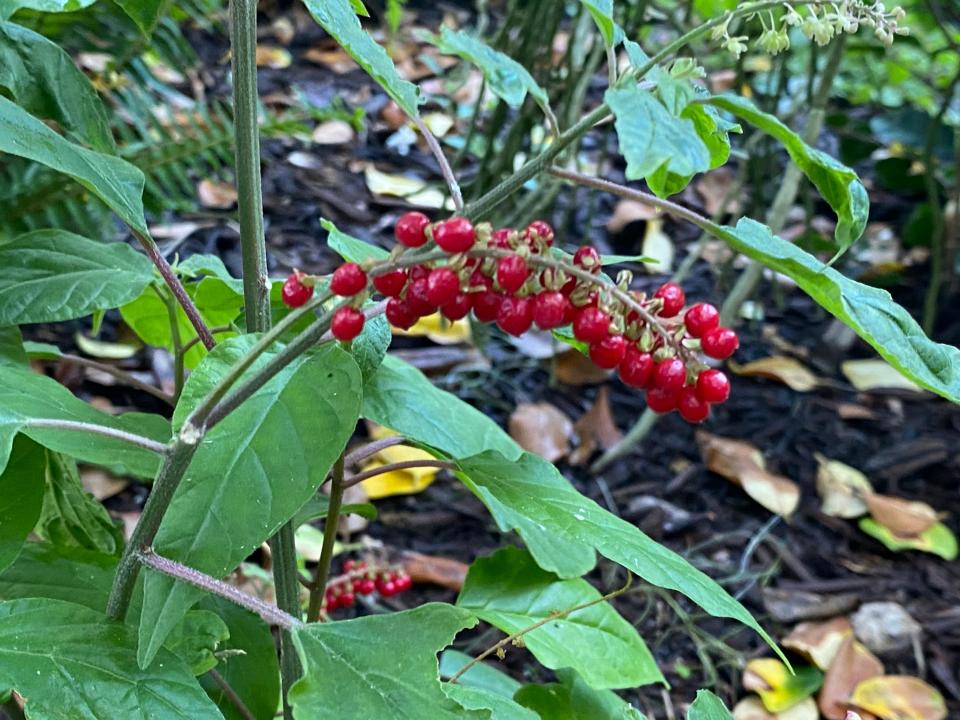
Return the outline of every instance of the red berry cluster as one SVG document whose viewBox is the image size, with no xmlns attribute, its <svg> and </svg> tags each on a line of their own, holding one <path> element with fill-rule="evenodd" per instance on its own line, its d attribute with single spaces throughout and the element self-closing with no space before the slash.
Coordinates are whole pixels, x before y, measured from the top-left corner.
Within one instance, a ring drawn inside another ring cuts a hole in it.
<svg viewBox="0 0 960 720">
<path fill-rule="evenodd" d="M 402 571 L 385 568 L 369 567 L 367 562 L 348 560 L 343 563 L 343 575 L 329 583 L 325 591 L 324 608 L 327 613 L 339 608 L 346 608 L 353 605 L 357 595 L 367 596 L 377 592 L 383 597 L 391 597 L 410 589 L 413 583 L 409 575 Z"/>
<path fill-rule="evenodd" d="M 505 228 L 494 230 L 488 223 L 474 227 L 468 219 L 457 217 L 432 224 L 422 212 L 408 212 L 399 219 L 394 229 L 400 248 L 386 262 L 370 267 L 370 278 L 359 264 L 347 262 L 335 270 L 329 287 L 332 293 L 352 300 L 335 311 L 331 324 L 332 335 L 343 342 L 354 339 L 362 330 L 365 318 L 358 306 L 367 298 L 368 278 L 377 292 L 387 297 L 386 317 L 393 326 L 407 330 L 420 318 L 438 311 L 453 322 L 472 312 L 478 322 L 495 322 L 504 332 L 519 337 L 534 326 L 545 331 L 571 324 L 574 337 L 587 345 L 590 359 L 602 369 L 617 369 L 624 384 L 645 390 L 648 406 L 658 414 L 677 410 L 688 422 L 699 423 L 709 417 L 710 405 L 726 401 L 730 383 L 721 371 L 709 369 L 699 353 L 715 359 L 728 359 L 740 344 L 735 331 L 719 325 L 719 313 L 714 306 L 699 302 L 683 312 L 686 302 L 684 291 L 677 283 L 665 283 L 651 297 L 627 290 L 631 278 L 627 272 L 614 285 L 600 278 L 601 257 L 591 245 L 578 248 L 571 262 L 561 261 L 549 253 L 555 234 L 547 222 L 536 220 L 521 231 Z M 404 250 L 425 246 L 431 239 L 445 254 L 444 258 L 412 264 L 397 261 Z"/>
</svg>

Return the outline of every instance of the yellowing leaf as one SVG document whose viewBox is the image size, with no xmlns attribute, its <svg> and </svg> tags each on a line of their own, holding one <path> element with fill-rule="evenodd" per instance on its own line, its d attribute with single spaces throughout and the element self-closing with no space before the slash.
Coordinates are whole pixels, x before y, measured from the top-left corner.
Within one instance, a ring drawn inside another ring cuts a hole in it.
<svg viewBox="0 0 960 720">
<path fill-rule="evenodd" d="M 936 511 L 926 503 L 915 501 L 909 501 L 901 498 L 870 493 L 866 496 L 865 500 L 871 515 L 875 521 L 883 526 L 896 536 L 906 538 L 920 535 L 932 526 L 938 519 Z"/>
<path fill-rule="evenodd" d="M 774 356 L 753 361 L 742 366 L 732 362 L 728 365 L 734 373 L 743 376 L 755 376 L 778 380 L 797 392 L 809 392 L 818 386 L 819 380 L 810 370 L 798 361 L 792 358 L 783 356 Z"/>
<path fill-rule="evenodd" d="M 396 335 L 402 335 L 420 337 L 425 336 L 434 342 L 444 345 L 468 342 L 472 339 L 469 322 L 465 319 L 452 322 L 443 317 L 439 312 L 420 318 L 412 327 L 407 330 L 392 327 L 392 332 Z"/>
<path fill-rule="evenodd" d="M 77 346 L 84 354 L 101 359 L 119 360 L 131 358 L 136 354 L 140 347 L 139 343 L 133 344 L 108 342 L 91 338 L 78 331 L 74 336 Z"/>
<path fill-rule="evenodd" d="M 798 625 L 793 630 L 782 642 L 783 646 L 794 650 L 805 656 L 820 669 L 826 671 L 831 665 L 845 639 L 851 635 L 853 631 L 850 621 L 845 617 L 841 617 L 825 622 L 805 622 Z"/>
<path fill-rule="evenodd" d="M 952 531 L 941 522 L 937 522 L 920 535 L 913 537 L 899 537 L 895 535 L 888 529 L 871 518 L 866 517 L 859 520 L 859 526 L 862 531 L 878 540 L 890 550 L 895 552 L 903 550 L 915 550 L 927 552 L 937 555 L 949 561 L 956 559 L 958 554 L 958 547 L 956 538 Z"/>
<path fill-rule="evenodd" d="M 673 241 L 662 231 L 663 221 L 657 217 L 648 221 L 642 245 L 642 254 L 652 260 L 645 265 L 648 272 L 654 274 L 667 274 L 671 272 L 675 253 Z"/>
<path fill-rule="evenodd" d="M 386 195 L 398 197 L 406 197 L 424 190 L 427 184 L 423 179 L 411 177 L 404 175 L 383 173 L 371 163 L 367 163 L 364 168 L 364 173 L 367 186 L 371 193 L 378 195 Z"/>
<path fill-rule="evenodd" d="M 430 467 L 417 467 L 389 472 L 366 479 L 361 483 L 370 500 L 397 495 L 419 493 L 431 484 L 437 475 L 438 469 Z M 403 462 L 429 460 L 434 460 L 433 456 L 421 449 L 405 445 L 396 445 L 384 449 L 362 467 L 363 471 Z M 385 428 L 377 428 L 371 434 L 376 438 L 388 437 L 396 434 Z"/>
<path fill-rule="evenodd" d="M 872 485 L 863 473 L 841 462 L 827 458 L 818 453 L 814 453 L 818 464 L 816 487 L 821 499 L 821 511 L 828 516 L 844 518 L 857 518 L 867 513 L 867 505 L 864 498 L 873 492 Z"/>
<path fill-rule="evenodd" d="M 812 666 L 795 666 L 793 675 L 781 660 L 770 658 L 763 658 L 750 661 L 745 668 L 742 682 L 745 689 L 757 692 L 767 710 L 774 713 L 780 713 L 797 705 L 818 690 L 822 683 L 823 674 Z"/>
<path fill-rule="evenodd" d="M 453 118 L 443 113 L 437 112 L 431 112 L 423 114 L 422 119 L 424 124 L 430 131 L 435 136 L 439 138 L 445 136 L 455 124 Z"/>
<path fill-rule="evenodd" d="M 876 389 L 898 389 L 922 392 L 921 388 L 908 379 L 882 359 L 870 359 L 866 360 L 854 360 L 843 362 L 841 366 L 841 370 L 855 388 L 860 391 L 868 391 Z"/>
<path fill-rule="evenodd" d="M 818 716 L 816 704 L 812 698 L 808 698 L 788 709 L 779 713 L 772 713 L 766 710 L 759 697 L 750 696 L 740 701 L 734 708 L 732 712 L 734 720 L 817 720 Z"/>
<path fill-rule="evenodd" d="M 256 49 L 256 65 L 262 67 L 268 67 L 272 69 L 282 69 L 290 66 L 292 61 L 291 54 L 285 49 L 273 46 L 264 46 L 258 45 Z"/>
<path fill-rule="evenodd" d="M 856 640 L 852 634 L 848 634 L 844 638 L 824 677 L 824 683 L 818 698 L 818 704 L 821 712 L 827 720 L 845 720 L 848 704 L 855 688 L 865 680 L 882 675 L 884 671 L 883 665 L 866 647 Z"/>
<path fill-rule="evenodd" d="M 860 683 L 853 692 L 852 705 L 877 716 L 882 720 L 944 720 L 947 716 L 947 709 L 943 698 L 938 691 L 918 678 L 906 676 L 884 676 L 872 678 Z"/>
</svg>

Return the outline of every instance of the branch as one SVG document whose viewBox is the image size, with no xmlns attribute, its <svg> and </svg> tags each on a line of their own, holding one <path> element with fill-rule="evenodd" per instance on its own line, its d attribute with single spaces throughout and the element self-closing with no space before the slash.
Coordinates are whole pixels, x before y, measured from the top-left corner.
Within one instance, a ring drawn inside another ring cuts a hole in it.
<svg viewBox="0 0 960 720">
<path fill-rule="evenodd" d="M 350 476 L 344 483 L 344 488 L 352 487 L 364 481 L 373 477 L 395 471 L 416 468 L 434 468 L 452 470 L 458 468 L 454 463 L 440 460 L 427 460 L 412 460 L 399 462 L 385 465 L 370 469 Z"/>
<path fill-rule="evenodd" d="M 169 450 L 169 446 L 137 434 L 105 426 L 83 422 L 57 419 L 31 418 L 24 423 L 26 427 L 42 428 L 90 433 L 121 441 L 161 455 L 166 455 Z"/>
<path fill-rule="evenodd" d="M 256 718 L 239 695 L 221 674 L 212 668 L 207 672 L 213 680 L 244 720 L 256 720 Z"/>
<path fill-rule="evenodd" d="M 431 152 L 437 161 L 443 177 L 449 190 L 457 214 L 463 214 L 464 204 L 461 190 L 452 168 L 436 138 L 419 116 L 415 116 L 413 119 L 417 127 L 423 136 Z"/>
<path fill-rule="evenodd" d="M 173 397 L 156 387 L 138 379 L 131 374 L 115 366 L 93 360 L 80 356 L 66 353 L 62 353 L 57 359 L 63 362 L 67 362 L 108 374 L 120 381 L 124 384 L 147 393 L 171 406 L 175 404 Z"/>
<path fill-rule="evenodd" d="M 384 449 L 407 442 L 403 436 L 396 435 L 370 442 L 356 449 L 345 456 L 345 466 L 353 466 L 362 461 L 370 457 L 379 453 Z"/>
<path fill-rule="evenodd" d="M 309 605 L 307 615 L 308 622 L 315 622 L 319 620 L 332 559 L 345 486 L 344 481 L 344 458 L 342 453 L 335 462 L 332 473 L 332 478 L 327 516 L 324 521 L 324 533 L 320 556 L 313 583 L 310 589 Z"/>
</svg>

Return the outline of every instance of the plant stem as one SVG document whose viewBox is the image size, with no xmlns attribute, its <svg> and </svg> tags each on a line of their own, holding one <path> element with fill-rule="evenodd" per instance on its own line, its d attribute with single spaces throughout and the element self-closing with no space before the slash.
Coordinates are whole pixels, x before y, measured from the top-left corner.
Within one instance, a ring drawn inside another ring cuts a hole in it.
<svg viewBox="0 0 960 720">
<path fill-rule="evenodd" d="M 152 238 L 134 230 L 135 236 L 161 275 L 164 281 L 171 291 L 207 350 L 212 349 L 216 344 L 199 311 L 170 266 L 160 252 Z"/>
<path fill-rule="evenodd" d="M 215 335 L 230 332 L 236 332 L 237 328 L 232 325 L 222 325 L 220 326 L 216 326 L 210 329 L 211 334 Z M 195 345 L 200 342 L 199 336 L 194 336 L 183 344 L 181 349 L 184 354 L 188 352 Z"/>
<path fill-rule="evenodd" d="M 378 453 L 387 448 L 407 442 L 405 437 L 397 435 L 375 440 L 356 449 L 345 455 L 345 466 L 350 467 Z"/>
<path fill-rule="evenodd" d="M 153 287 L 166 306 L 171 336 L 171 344 L 173 352 L 174 366 L 174 398 L 179 400 L 185 381 L 185 352 L 182 341 L 177 313 L 176 301 L 157 287 Z M 195 337 L 199 341 L 199 336 Z"/>
<path fill-rule="evenodd" d="M 131 374 L 113 365 L 96 361 L 81 356 L 65 353 L 61 353 L 57 359 L 62 362 L 72 363 L 82 367 L 95 370 L 110 375 L 126 385 L 149 394 L 171 406 L 175 404 L 174 398 L 156 387 L 138 379 Z"/>
<path fill-rule="evenodd" d="M 187 442 L 181 437 L 175 441 L 167 454 L 154 482 L 140 518 L 120 558 L 107 605 L 107 616 L 121 621 L 125 617 L 140 568 L 138 553 L 146 550 L 152 545 L 164 516 L 182 477 L 199 445 L 199 438 L 187 438 L 195 442 Z"/>
<path fill-rule="evenodd" d="M 561 611 L 551 612 L 548 616 L 537 622 L 507 636 L 464 665 L 449 679 L 449 683 L 454 684 L 469 670 L 490 655 L 532 631 L 549 623 L 568 616 L 573 613 L 610 600 L 624 593 L 631 587 L 633 575 L 628 573 L 627 581 L 623 587 L 604 595 Z"/>
<path fill-rule="evenodd" d="M 284 612 L 277 607 L 265 602 L 253 595 L 244 592 L 234 586 L 205 574 L 195 569 L 159 555 L 148 548 L 138 553 L 136 557 L 139 562 L 154 570 L 228 600 L 260 616 L 266 623 L 289 630 L 303 624 L 300 620 Z"/>
<path fill-rule="evenodd" d="M 344 458 L 342 453 L 333 466 L 327 516 L 324 521 L 324 533 L 320 556 L 313 584 L 310 591 L 309 605 L 307 615 L 308 622 L 315 622 L 319 619 L 333 554 L 345 486 L 344 481 Z"/>
<path fill-rule="evenodd" d="M 453 170 L 442 149 L 437 139 L 419 116 L 413 118 L 414 122 L 425 140 L 429 149 L 436 159 L 453 201 L 456 212 L 462 215 L 464 204 L 461 190 Z"/>
<path fill-rule="evenodd" d="M 366 480 L 376 476 L 399 470 L 418 468 L 434 468 L 451 470 L 456 468 L 455 464 L 451 462 L 439 460 L 411 460 L 398 462 L 377 467 L 352 475 L 343 482 L 343 487 L 346 488 L 352 487 Z"/>
<path fill-rule="evenodd" d="M 263 222 L 261 187 L 259 131 L 257 113 L 257 81 L 256 54 L 257 0 L 232 0 L 230 4 L 234 114 L 235 118 L 236 170 L 238 193 L 238 212 L 240 228 L 245 313 L 247 330 L 251 332 L 266 331 L 270 325 L 269 279 L 267 269 Z"/>
<path fill-rule="evenodd" d="M 287 521 L 269 541 L 273 562 L 273 578 L 278 606 L 300 622 L 301 610 L 295 542 L 295 529 L 292 522 Z M 280 663 L 284 718 L 292 718 L 292 710 L 289 705 L 288 696 L 291 687 L 302 676 L 302 668 L 289 631 L 285 628 L 281 633 L 281 648 Z"/>
<path fill-rule="evenodd" d="M 40 428 L 90 433 L 121 441 L 161 455 L 166 455 L 169 449 L 167 445 L 137 434 L 105 426 L 83 422 L 57 419 L 31 418 L 25 421 L 25 427 Z"/>
<path fill-rule="evenodd" d="M 223 676 L 215 669 L 211 668 L 208 672 L 211 678 L 223 693 L 244 720 L 256 720 L 256 718 L 243 701 L 239 695 Z"/>
</svg>

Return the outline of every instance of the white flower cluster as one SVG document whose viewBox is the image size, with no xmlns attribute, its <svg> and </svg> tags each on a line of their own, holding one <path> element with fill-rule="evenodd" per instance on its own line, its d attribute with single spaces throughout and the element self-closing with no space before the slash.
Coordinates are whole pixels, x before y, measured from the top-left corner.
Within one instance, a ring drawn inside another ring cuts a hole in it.
<svg viewBox="0 0 960 720">
<path fill-rule="evenodd" d="M 753 42 L 755 48 L 774 56 L 790 47 L 789 28 L 797 28 L 808 38 L 822 47 L 842 33 L 854 34 L 863 26 L 872 28 L 876 37 L 887 46 L 891 45 L 895 36 L 909 34 L 909 29 L 898 24 L 905 17 L 905 11 L 899 7 L 888 10 L 883 2 L 868 3 L 863 0 L 844 0 L 840 2 L 799 4 L 795 6 L 784 2 L 785 11 L 778 21 L 770 11 L 766 17 L 760 12 L 746 16 L 747 20 L 758 18 L 764 30 Z M 712 30 L 711 38 L 738 59 L 749 47 L 750 37 L 746 35 L 731 35 L 731 24 L 735 16 L 732 12 L 725 21 Z"/>
</svg>

